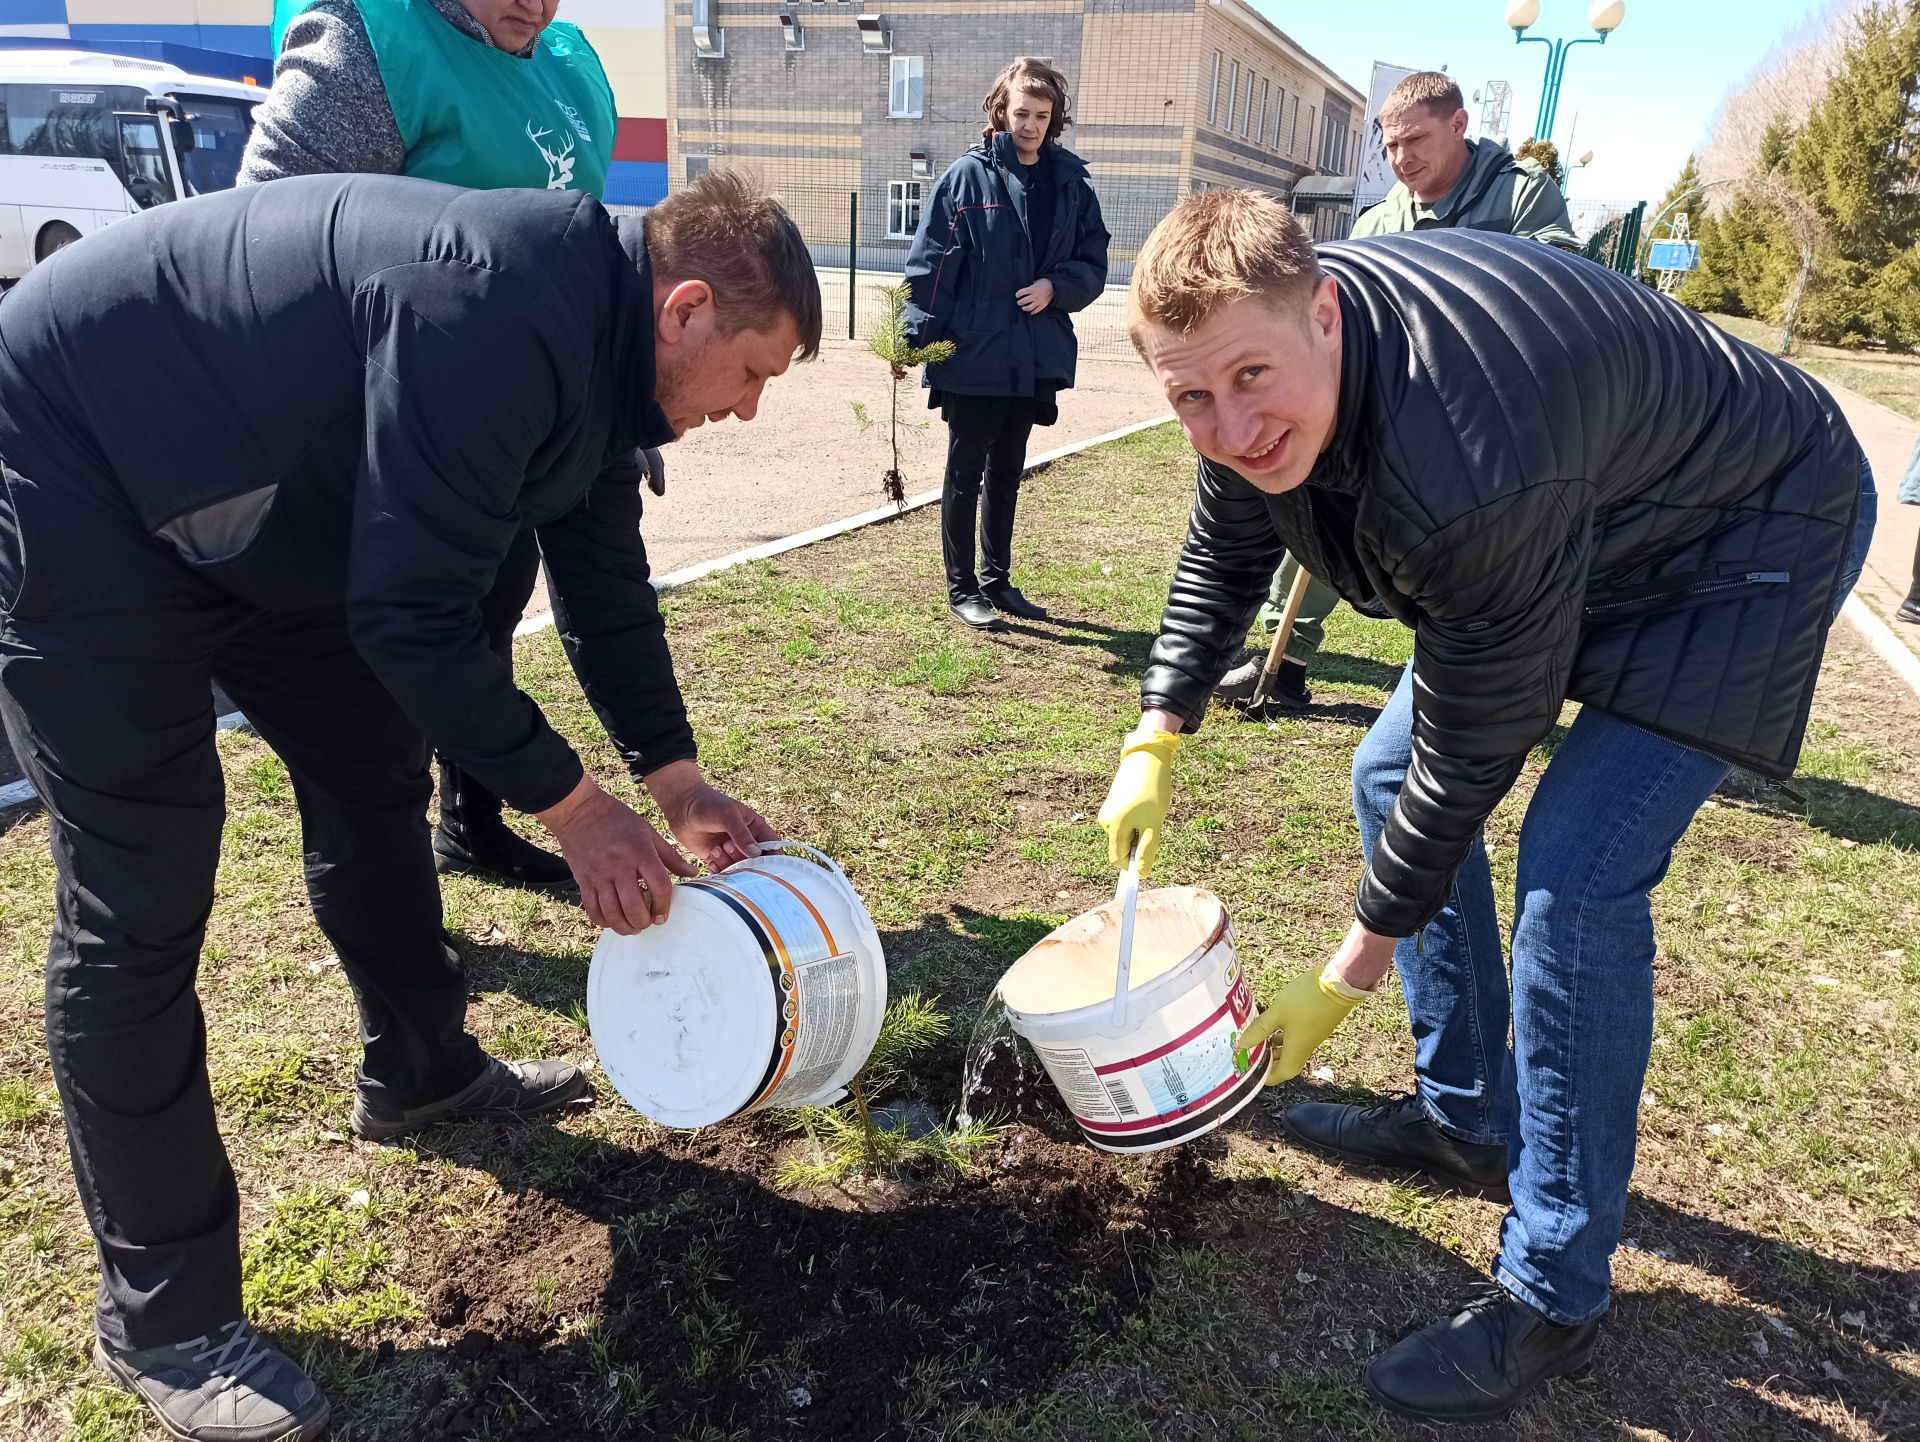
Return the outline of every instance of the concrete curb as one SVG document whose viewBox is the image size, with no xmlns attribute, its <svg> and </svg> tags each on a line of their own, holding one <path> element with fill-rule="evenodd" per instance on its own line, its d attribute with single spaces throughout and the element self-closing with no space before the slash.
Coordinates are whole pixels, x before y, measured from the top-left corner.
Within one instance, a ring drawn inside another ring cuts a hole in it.
<svg viewBox="0 0 1920 1442">
<path fill-rule="evenodd" d="M 1843 613 L 1871 648 L 1920 697 L 1920 657 L 1903 643 L 1890 626 L 1862 602 L 1857 595 L 1850 595 L 1843 608 Z"/>
<path fill-rule="evenodd" d="M 676 571 L 654 579 L 655 590 L 663 593 L 750 561 L 765 559 L 890 520 L 937 502 L 942 492 L 936 488 L 910 497 L 900 506 L 886 505 Z M 1028 458 L 1023 474 L 1029 474 L 1046 464 L 1172 421 L 1174 417 L 1170 414 L 1135 423 Z M 550 610 L 523 619 L 515 628 L 515 637 L 534 634 L 555 624 Z"/>
<path fill-rule="evenodd" d="M 663 593 L 750 561 L 764 559 L 876 524 L 924 507 L 938 500 L 942 492 L 933 490 L 909 497 L 902 507 L 884 506 L 676 571 L 653 580 L 656 590 Z M 1030 473 L 1043 465 L 1174 420 L 1171 413 L 1069 444 L 1030 458 L 1023 474 Z M 37 793 L 25 778 L 0 788 L 0 810 L 35 800 Z M 534 634 L 555 625 L 551 610 L 524 619 L 515 627 L 515 637 Z M 237 711 L 217 717 L 217 728 L 223 730 L 243 729 L 247 724 L 245 716 Z"/>
</svg>

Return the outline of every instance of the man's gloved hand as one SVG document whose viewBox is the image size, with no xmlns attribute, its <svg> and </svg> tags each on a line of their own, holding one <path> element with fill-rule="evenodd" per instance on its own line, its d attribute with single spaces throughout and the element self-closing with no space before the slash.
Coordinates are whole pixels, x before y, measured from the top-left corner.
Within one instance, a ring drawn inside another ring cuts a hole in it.
<svg viewBox="0 0 1920 1442">
<path fill-rule="evenodd" d="M 1312 1053 L 1369 993 L 1352 988 L 1322 969 L 1303 974 L 1288 984 L 1270 1006 L 1255 1019 L 1236 1041 L 1236 1066 L 1244 1070 L 1251 1050 L 1278 1032 L 1279 1042 L 1270 1052 L 1266 1083 L 1271 1086 L 1298 1076 Z"/>
<path fill-rule="evenodd" d="M 659 448 L 642 448 L 636 454 L 648 489 L 657 497 L 664 497 L 666 485 L 666 476 L 663 457 Z"/>
<path fill-rule="evenodd" d="M 1096 818 L 1108 835 L 1110 864 L 1117 870 L 1125 868 L 1136 837 L 1138 841 L 1137 869 L 1142 877 L 1148 874 L 1156 858 L 1162 829 L 1171 804 L 1173 762 L 1182 740 L 1178 733 L 1169 731 L 1136 730 L 1126 738 L 1110 790 Z"/>
</svg>

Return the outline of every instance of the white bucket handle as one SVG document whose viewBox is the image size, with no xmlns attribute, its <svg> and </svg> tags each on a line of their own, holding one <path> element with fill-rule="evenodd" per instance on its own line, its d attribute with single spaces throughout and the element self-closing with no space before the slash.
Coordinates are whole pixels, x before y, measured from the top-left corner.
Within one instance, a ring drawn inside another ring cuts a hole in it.
<svg viewBox="0 0 1920 1442">
<path fill-rule="evenodd" d="M 794 853 L 802 859 L 808 859 L 830 870 L 850 891 L 854 890 L 851 882 L 841 867 L 826 853 L 806 843 L 788 839 L 776 839 L 758 842 L 763 855 L 770 849 Z M 749 863 L 753 858 L 746 858 L 741 862 L 734 863 L 735 867 Z"/>
</svg>

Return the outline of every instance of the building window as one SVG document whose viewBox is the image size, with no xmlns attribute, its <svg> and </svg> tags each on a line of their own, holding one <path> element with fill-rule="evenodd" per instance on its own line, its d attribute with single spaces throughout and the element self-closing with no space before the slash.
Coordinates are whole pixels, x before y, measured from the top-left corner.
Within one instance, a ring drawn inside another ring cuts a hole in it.
<svg viewBox="0 0 1920 1442">
<path fill-rule="evenodd" d="M 1317 128 L 1317 107 L 1310 105 L 1309 110 L 1308 123 L 1306 129 L 1307 153 L 1310 158 L 1314 141 L 1314 133 Z"/>
<path fill-rule="evenodd" d="M 1260 82 L 1260 93 L 1257 117 L 1252 129 L 1252 137 L 1257 145 L 1263 139 L 1265 132 L 1265 122 L 1270 92 L 1270 82 L 1264 78 Z"/>
<path fill-rule="evenodd" d="M 1208 125 L 1217 125 L 1218 121 L 1221 75 L 1223 64 L 1223 56 L 1220 51 L 1216 51 L 1213 58 L 1208 116 Z"/>
<path fill-rule="evenodd" d="M 889 238 L 910 238 L 916 233 L 922 212 L 923 198 L 923 182 L 917 180 L 889 181 L 887 205 L 887 234 Z"/>
<path fill-rule="evenodd" d="M 920 118 L 923 112 L 924 80 L 924 57 L 910 56 L 894 56 L 890 61 L 889 116 L 895 118 Z"/>
<path fill-rule="evenodd" d="M 1239 62 L 1230 62 L 1228 95 L 1223 127 L 1229 132 L 1232 130 L 1237 106 L 1238 84 L 1240 69 Z"/>
<path fill-rule="evenodd" d="M 1283 86 L 1275 85 L 1273 115 L 1275 124 L 1270 143 L 1275 150 L 1280 150 L 1284 131 L 1284 120 L 1286 104 L 1286 93 Z"/>
<path fill-rule="evenodd" d="M 1241 119 L 1240 132 L 1243 137 L 1250 135 L 1252 124 L 1256 93 L 1255 77 L 1250 68 L 1247 77 L 1247 88 L 1243 113 Z"/>
<path fill-rule="evenodd" d="M 1298 132 L 1298 113 L 1300 96 L 1296 95 L 1290 98 L 1288 129 L 1288 138 L 1285 152 L 1290 156 L 1297 152 Z"/>
</svg>

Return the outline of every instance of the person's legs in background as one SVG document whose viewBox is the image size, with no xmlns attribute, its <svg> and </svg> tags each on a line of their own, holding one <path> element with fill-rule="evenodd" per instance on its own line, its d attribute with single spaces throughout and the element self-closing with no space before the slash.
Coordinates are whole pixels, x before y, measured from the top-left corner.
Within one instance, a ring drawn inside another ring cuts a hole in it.
<svg viewBox="0 0 1920 1442">
<path fill-rule="evenodd" d="M 949 445 L 941 505 L 941 536 L 951 615 L 973 629 L 996 630 L 1005 624 L 984 596 L 976 566 L 976 518 L 990 455 L 1004 425 L 1008 398 L 948 394 L 941 407 L 949 429 Z"/>
<path fill-rule="evenodd" d="M 1917 537 L 1910 591 L 1896 612 L 1897 618 L 1905 622 L 1920 623 L 1920 538 Z M 1897 500 L 1903 504 L 1920 505 L 1920 441 L 1917 441 L 1901 483 L 1897 490 Z"/>
<path fill-rule="evenodd" d="M 471 874 L 499 883 L 562 893 L 574 889 L 571 871 L 564 859 L 521 836 L 504 822 L 502 800 L 469 773 L 443 756 L 438 757 L 440 812 L 432 846 L 440 871 Z M 541 555 L 534 531 L 522 530 L 498 570 L 493 587 L 482 603 L 482 617 L 492 649 L 511 666 L 514 632 L 537 581 Z"/>
<path fill-rule="evenodd" d="M 1338 593 L 1327 582 L 1310 577 L 1269 703 L 1281 710 L 1301 710 L 1311 704 L 1312 696 L 1306 684 L 1309 664 L 1324 641 L 1326 620 L 1339 603 Z M 1251 697 L 1267 660 L 1267 648 L 1248 645 L 1220 682 L 1214 694 L 1223 701 L 1242 703 Z M 1257 614 L 1259 623 L 1270 630 L 1280 625 L 1288 596 L 1301 568 L 1299 562 L 1288 553 L 1277 570 L 1270 589 L 1269 598 Z"/>
<path fill-rule="evenodd" d="M 1019 489 L 1025 468 L 1028 443 L 1036 420 L 1036 406 L 1031 398 L 1011 398 L 1006 402 L 1001 426 L 988 448 L 980 521 L 981 593 L 998 611 L 1021 619 L 1043 621 L 1049 619 L 1045 609 L 1030 601 L 1010 581 L 1012 541 Z"/>
</svg>

